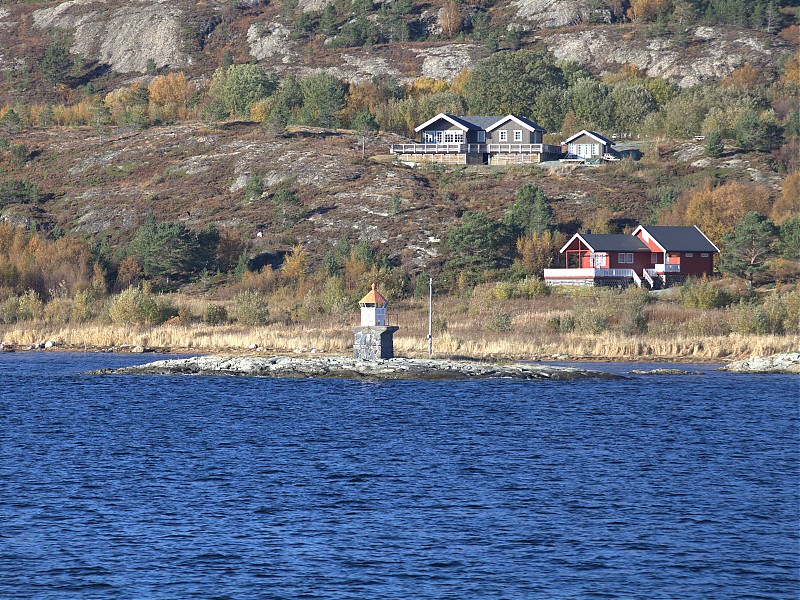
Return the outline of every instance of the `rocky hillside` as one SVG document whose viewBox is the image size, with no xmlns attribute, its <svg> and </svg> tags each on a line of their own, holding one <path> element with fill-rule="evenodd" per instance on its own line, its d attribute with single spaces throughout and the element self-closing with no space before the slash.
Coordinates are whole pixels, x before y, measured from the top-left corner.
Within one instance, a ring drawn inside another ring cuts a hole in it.
<svg viewBox="0 0 800 600">
<path fill-rule="evenodd" d="M 227 53 L 237 62 L 257 61 L 273 72 L 306 74 L 323 68 L 348 81 L 358 81 L 386 73 L 402 81 L 422 75 L 448 80 L 496 48 L 542 43 L 558 57 L 576 61 L 597 72 L 635 64 L 645 75 L 667 78 L 683 87 L 725 76 L 744 63 L 766 70 L 774 69 L 780 56 L 791 47 L 785 40 L 771 33 L 725 26 L 698 26 L 687 22 L 678 41 L 658 34 L 652 26 L 620 22 L 627 2 L 576 0 L 506 0 L 458 4 L 437 0 L 430 3 L 394 2 L 383 6 L 381 13 L 373 3 L 363 18 L 366 27 L 383 27 L 377 43 L 346 42 L 359 19 L 328 0 L 287 0 L 279 3 L 254 0 L 130 0 L 123 2 L 104 0 L 71 0 L 59 2 L 22 2 L 5 0 L 0 7 L 0 70 L 7 74 L 0 87 L 12 99 L 50 96 L 57 90 L 39 83 L 36 75 L 53 40 L 61 41 L 72 56 L 81 59 L 83 68 L 69 83 L 70 87 L 90 84 L 93 90 L 110 90 L 149 73 L 181 69 L 197 79 L 208 78 Z M 385 31 L 389 19 L 402 31 Z"/>
<path fill-rule="evenodd" d="M 388 133 L 368 140 L 365 160 L 353 131 L 295 127 L 281 135 L 271 135 L 259 124 L 234 122 L 216 126 L 192 123 L 134 131 L 115 130 L 102 135 L 86 128 L 33 130 L 13 136 L 13 143 L 26 146 L 32 157 L 22 165 L 14 162 L 8 153 L 0 153 L 0 167 L 9 181 L 31 181 L 42 193 L 37 202 L 10 204 L 0 211 L 0 220 L 82 234 L 124 245 L 149 212 L 159 219 L 181 222 L 195 230 L 211 223 L 252 241 L 256 252 L 278 253 L 301 241 L 317 259 L 337 240 L 366 241 L 383 256 L 412 270 L 436 266 L 447 228 L 466 210 L 485 210 L 499 219 L 514 199 L 515 190 L 528 181 L 540 186 L 551 200 L 555 218 L 566 232 L 608 221 L 618 230 L 653 218 L 659 202 L 658 188 L 667 172 L 673 185 L 687 187 L 707 175 L 762 184 L 778 194 L 782 179 L 771 170 L 764 154 L 740 154 L 711 159 L 702 156 L 702 146 L 690 142 L 659 146 L 641 141 L 645 159 L 636 164 L 628 161 L 595 169 L 554 164 L 543 167 L 512 167 L 502 170 L 485 167 L 411 168 L 389 162 L 388 145 L 401 139 Z M 279 190 L 295 191 L 302 205 L 287 210 L 276 202 Z"/>
</svg>

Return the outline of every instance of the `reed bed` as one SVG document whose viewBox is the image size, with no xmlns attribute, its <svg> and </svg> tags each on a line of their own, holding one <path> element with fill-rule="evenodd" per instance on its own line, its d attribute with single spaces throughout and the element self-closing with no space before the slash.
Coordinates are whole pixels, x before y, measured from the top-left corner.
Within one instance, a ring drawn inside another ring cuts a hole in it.
<svg viewBox="0 0 800 600">
<path fill-rule="evenodd" d="M 800 349 L 800 335 L 642 335 L 630 336 L 612 332 L 597 334 L 510 331 L 503 333 L 478 333 L 478 324 L 461 323 L 434 337 L 434 355 L 438 357 L 454 357 L 526 359 L 532 360 L 566 356 L 583 359 L 720 361 L 792 351 Z M 0 340 L 21 348 L 53 339 L 61 347 L 81 349 L 139 346 L 176 352 L 243 352 L 255 350 L 272 353 L 286 352 L 348 354 L 352 348 L 352 334 L 349 328 L 334 324 L 302 325 L 274 325 L 250 328 L 233 325 L 212 326 L 200 324 L 183 325 L 167 324 L 152 327 L 90 324 L 81 325 L 53 326 L 42 323 L 29 323 L 24 326 L 7 326 L 0 329 Z M 427 329 L 420 323 L 401 328 L 395 336 L 395 352 L 401 356 L 419 357 L 428 355 Z"/>
</svg>

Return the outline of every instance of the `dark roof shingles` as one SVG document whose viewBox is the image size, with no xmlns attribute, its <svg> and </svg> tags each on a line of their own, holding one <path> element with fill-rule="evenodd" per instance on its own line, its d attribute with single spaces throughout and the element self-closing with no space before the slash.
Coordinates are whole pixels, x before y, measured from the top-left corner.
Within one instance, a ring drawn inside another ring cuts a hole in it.
<svg viewBox="0 0 800 600">
<path fill-rule="evenodd" d="M 620 251 L 629 252 L 644 251 L 649 252 L 650 250 L 646 244 L 637 237 L 626 234 L 580 234 L 586 243 L 596 251 Z"/>
<path fill-rule="evenodd" d="M 692 226 L 648 226 L 643 228 L 663 247 L 668 251 L 681 252 L 718 252 L 717 248 L 696 228 Z"/>
</svg>

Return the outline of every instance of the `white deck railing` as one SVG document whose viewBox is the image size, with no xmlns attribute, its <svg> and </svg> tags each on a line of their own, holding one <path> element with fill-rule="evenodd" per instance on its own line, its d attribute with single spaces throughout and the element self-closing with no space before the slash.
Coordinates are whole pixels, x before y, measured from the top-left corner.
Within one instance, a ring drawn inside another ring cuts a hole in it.
<svg viewBox="0 0 800 600">
<path fill-rule="evenodd" d="M 555 268 L 553 269 L 544 269 L 544 275 L 545 279 L 550 278 L 554 279 L 565 278 L 630 278 L 638 282 L 641 286 L 641 280 L 633 269 L 590 268 Z"/>
<path fill-rule="evenodd" d="M 661 263 L 655 265 L 655 271 L 658 273 L 680 273 L 680 264 L 665 264 Z"/>
<path fill-rule="evenodd" d="M 391 152 L 397 154 L 464 153 L 469 154 L 473 153 L 522 154 L 560 154 L 560 147 L 547 144 L 514 144 L 510 143 L 494 144 L 485 144 L 448 143 L 434 144 L 413 143 L 409 144 L 391 144 Z"/>
</svg>

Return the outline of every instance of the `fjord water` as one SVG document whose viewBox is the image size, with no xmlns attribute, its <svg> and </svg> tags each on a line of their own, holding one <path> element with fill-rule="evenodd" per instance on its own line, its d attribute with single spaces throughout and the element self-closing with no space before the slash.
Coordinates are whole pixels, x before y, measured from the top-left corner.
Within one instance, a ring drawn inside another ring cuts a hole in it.
<svg viewBox="0 0 800 600">
<path fill-rule="evenodd" d="M 799 589 L 800 458 L 800 380 L 796 376 L 724 374 L 707 367 L 688 367 L 703 374 L 680 376 L 635 376 L 622 381 L 526 382 L 503 380 L 456 382 L 375 382 L 172 376 L 92 376 L 82 371 L 144 362 L 154 358 L 82 353 L 0 353 L 0 598 L 797 598 Z M 610 369 L 628 371 L 633 365 L 605 365 Z"/>
</svg>

